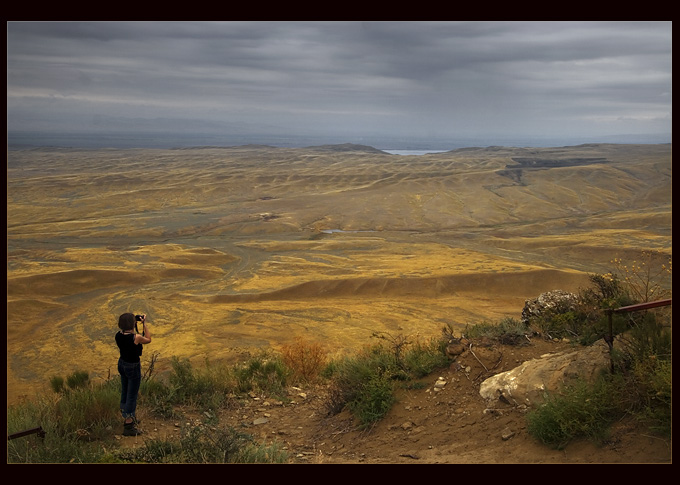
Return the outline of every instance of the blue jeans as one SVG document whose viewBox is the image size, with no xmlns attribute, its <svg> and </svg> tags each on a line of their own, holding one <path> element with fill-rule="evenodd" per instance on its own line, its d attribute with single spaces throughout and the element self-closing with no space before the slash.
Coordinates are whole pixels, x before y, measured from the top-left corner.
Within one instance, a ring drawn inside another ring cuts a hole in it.
<svg viewBox="0 0 680 485">
<path fill-rule="evenodd" d="M 135 363 L 128 363 L 119 358 L 118 365 L 118 370 L 120 374 L 122 387 L 121 390 L 121 396 L 120 407 L 122 415 L 124 419 L 131 418 L 136 419 L 136 409 L 138 393 L 141 382 L 141 365 L 139 362 Z"/>
</svg>

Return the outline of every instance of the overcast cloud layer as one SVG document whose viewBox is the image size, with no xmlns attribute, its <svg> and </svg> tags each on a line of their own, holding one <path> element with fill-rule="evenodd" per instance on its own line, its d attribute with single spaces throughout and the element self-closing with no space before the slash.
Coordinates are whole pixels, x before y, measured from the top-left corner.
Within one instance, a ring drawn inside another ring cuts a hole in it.
<svg viewBox="0 0 680 485">
<path fill-rule="evenodd" d="M 146 133 L 226 135 L 328 136 L 351 143 L 371 135 L 406 139 L 449 138 L 581 138 L 585 142 L 598 137 L 633 134 L 671 134 L 672 60 L 672 22 L 512 22 L 11 22 L 7 24 L 7 132 L 36 131 L 58 133 Z"/>
</svg>

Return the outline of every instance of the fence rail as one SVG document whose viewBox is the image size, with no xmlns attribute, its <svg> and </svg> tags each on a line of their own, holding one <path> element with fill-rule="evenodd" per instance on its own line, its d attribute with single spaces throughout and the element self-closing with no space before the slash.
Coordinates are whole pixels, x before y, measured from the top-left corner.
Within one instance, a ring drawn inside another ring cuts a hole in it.
<svg viewBox="0 0 680 485">
<path fill-rule="evenodd" d="M 612 311 L 615 313 L 621 313 L 626 312 L 639 311 L 658 307 L 671 305 L 672 299 L 663 299 L 665 300 L 660 300 L 631 305 L 617 308 Z"/>
<path fill-rule="evenodd" d="M 8 435 L 8 441 L 33 434 L 37 434 L 40 438 L 44 438 L 46 433 L 41 426 L 34 428 L 18 432 Z"/>
<path fill-rule="evenodd" d="M 639 311 L 666 306 L 672 305 L 672 299 L 664 299 L 650 302 L 646 302 L 607 310 L 609 329 L 609 335 L 605 336 L 605 340 L 609 347 L 610 353 L 610 369 L 613 374 L 614 368 L 614 363 L 611 354 L 612 354 L 614 338 L 613 333 L 613 313 L 622 313 Z"/>
</svg>

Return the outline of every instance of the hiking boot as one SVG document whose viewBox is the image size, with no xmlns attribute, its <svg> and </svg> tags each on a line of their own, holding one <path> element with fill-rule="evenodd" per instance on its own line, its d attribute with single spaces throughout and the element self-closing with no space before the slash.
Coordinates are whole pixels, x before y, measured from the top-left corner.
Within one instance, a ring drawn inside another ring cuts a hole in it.
<svg viewBox="0 0 680 485">
<path fill-rule="evenodd" d="M 132 423 L 124 423 L 123 437 L 124 436 L 137 436 L 143 433 L 142 432 L 142 431 L 138 429 L 135 422 L 130 422 Z"/>
</svg>

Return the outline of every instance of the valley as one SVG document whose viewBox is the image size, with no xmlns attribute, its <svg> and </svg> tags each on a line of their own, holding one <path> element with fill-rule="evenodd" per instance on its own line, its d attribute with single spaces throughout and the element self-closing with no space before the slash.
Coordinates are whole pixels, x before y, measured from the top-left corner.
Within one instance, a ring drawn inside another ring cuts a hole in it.
<svg viewBox="0 0 680 485">
<path fill-rule="evenodd" d="M 168 369 L 171 356 L 186 357 L 199 364 L 209 360 L 239 361 L 256 352 L 278 348 L 298 337 L 325 344 L 331 354 L 349 352 L 369 342 L 374 331 L 423 337 L 438 336 L 446 323 L 463 330 L 466 324 L 519 317 L 525 300 L 554 289 L 577 291 L 588 284 L 588 274 L 610 271 L 613 257 L 632 262 L 645 250 L 666 261 L 672 254 L 672 169 L 670 145 L 588 145 L 552 148 L 471 148 L 418 156 L 393 155 L 360 145 L 336 145 L 295 149 L 260 146 L 122 150 L 44 149 L 8 151 L 7 182 L 7 388 L 9 404 L 47 387 L 50 377 L 87 369 L 96 380 L 116 375 L 117 350 L 113 342 L 118 316 L 124 312 L 147 313 L 154 340 L 144 356 L 158 353 L 158 372 Z"/>
</svg>

